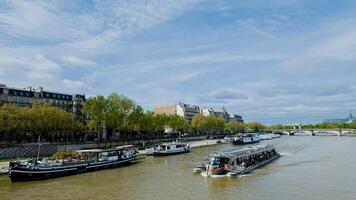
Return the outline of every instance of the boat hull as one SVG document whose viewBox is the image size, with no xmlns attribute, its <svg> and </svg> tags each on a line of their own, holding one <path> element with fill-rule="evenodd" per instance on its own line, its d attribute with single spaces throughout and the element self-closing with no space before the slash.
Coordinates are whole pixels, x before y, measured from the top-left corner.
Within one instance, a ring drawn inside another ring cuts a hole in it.
<svg viewBox="0 0 356 200">
<path fill-rule="evenodd" d="M 12 182 L 27 181 L 41 180 L 45 179 L 54 178 L 72 175 L 87 172 L 101 170 L 110 168 L 114 168 L 129 164 L 129 163 L 135 159 L 134 156 L 133 158 L 129 158 L 122 160 L 110 162 L 102 163 L 94 163 L 90 164 L 88 163 L 75 165 L 66 167 L 51 169 L 28 170 L 14 167 L 15 168 L 10 169 L 10 175 L 9 175 Z"/>
<path fill-rule="evenodd" d="M 159 152 L 157 151 L 153 152 L 153 156 L 157 157 L 164 156 L 176 155 L 179 154 L 188 153 L 192 150 L 186 150 L 182 151 L 170 152 L 165 152 L 163 151 Z"/>
<path fill-rule="evenodd" d="M 233 140 L 232 143 L 234 145 L 245 145 L 249 144 L 258 143 L 259 141 L 260 140 L 255 140 L 247 142 L 246 142 L 239 140 Z"/>
<path fill-rule="evenodd" d="M 224 175 L 226 174 L 226 170 L 225 170 L 222 168 L 216 168 L 212 169 L 208 167 L 207 168 L 207 175 L 209 176 Z"/>
</svg>

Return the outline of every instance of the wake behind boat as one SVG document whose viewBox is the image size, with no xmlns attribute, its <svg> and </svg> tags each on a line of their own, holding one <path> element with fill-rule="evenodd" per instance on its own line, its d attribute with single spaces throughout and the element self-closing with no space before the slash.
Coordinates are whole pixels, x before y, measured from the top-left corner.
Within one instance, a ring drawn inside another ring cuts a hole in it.
<svg viewBox="0 0 356 200">
<path fill-rule="evenodd" d="M 126 146 L 120 146 L 115 148 L 109 149 L 97 149 L 81 150 L 75 151 L 77 159 L 67 159 L 53 160 L 49 161 L 45 160 L 32 162 L 33 161 L 14 161 L 10 162 L 9 171 L 11 181 L 15 182 L 18 181 L 28 181 L 35 180 L 52 178 L 76 174 L 85 172 L 118 167 L 129 163 L 135 159 L 137 152 L 133 145 L 128 145 Z"/>
<path fill-rule="evenodd" d="M 276 159 L 280 157 L 280 155 L 275 149 L 272 145 L 257 145 L 259 146 L 246 147 L 241 150 L 226 152 L 220 152 L 211 154 L 208 159 L 199 166 L 194 168 L 194 172 L 201 172 L 205 175 L 209 176 L 220 175 L 224 175 L 235 176 L 245 174 L 259 167 L 269 163 Z"/>
<path fill-rule="evenodd" d="M 165 156 L 179 154 L 183 153 L 187 153 L 191 151 L 191 147 L 189 143 L 165 143 L 161 144 L 154 148 L 153 155 L 157 157 L 158 156 Z"/>
</svg>

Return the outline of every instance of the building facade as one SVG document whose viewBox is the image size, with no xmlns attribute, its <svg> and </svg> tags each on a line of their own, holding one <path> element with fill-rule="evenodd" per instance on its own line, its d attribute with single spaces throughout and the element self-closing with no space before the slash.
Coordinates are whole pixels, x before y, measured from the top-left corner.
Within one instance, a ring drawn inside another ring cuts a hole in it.
<svg viewBox="0 0 356 200">
<path fill-rule="evenodd" d="M 236 121 L 242 123 L 244 122 L 243 118 L 241 118 L 243 117 L 237 114 L 231 114 L 229 120 L 230 121 Z"/>
<path fill-rule="evenodd" d="M 176 115 L 181 116 L 190 121 L 191 121 L 194 116 L 198 114 L 202 114 L 204 116 L 211 116 L 222 117 L 226 122 L 233 121 L 244 122 L 241 116 L 236 114 L 230 114 L 226 111 L 224 107 L 223 107 L 221 111 L 216 111 L 212 108 L 202 108 L 198 107 L 200 106 L 181 103 L 177 104 L 173 104 L 159 105 L 154 107 L 154 113 L 159 114 Z"/>
<path fill-rule="evenodd" d="M 68 112 L 73 112 L 78 116 L 82 116 L 82 112 L 83 104 L 85 101 L 85 95 L 75 94 L 76 95 L 54 92 L 46 91 L 41 88 L 36 89 L 29 87 L 23 89 L 8 87 L 6 85 L 0 84 L 0 106 L 10 103 L 19 106 L 25 106 L 23 107 L 30 106 L 36 104 L 44 103 L 52 105 L 62 109 Z"/>
<path fill-rule="evenodd" d="M 176 115 L 184 117 L 186 119 L 191 121 L 194 116 L 200 113 L 200 109 L 199 106 L 181 103 L 177 104 L 171 104 L 159 105 L 154 107 L 154 113 L 159 114 Z"/>
<path fill-rule="evenodd" d="M 159 114 L 175 115 L 177 114 L 177 110 L 176 105 L 166 104 L 164 105 L 159 105 L 154 107 L 154 113 Z"/>
<path fill-rule="evenodd" d="M 185 104 L 183 103 L 178 103 L 180 104 L 176 105 L 177 111 L 177 115 L 181 116 L 190 121 L 191 121 L 194 116 L 200 113 L 200 107 L 196 105 Z"/>
<path fill-rule="evenodd" d="M 244 122 L 242 118 L 242 116 L 235 114 L 229 114 L 224 107 L 223 107 L 221 111 L 216 111 L 212 108 L 205 108 L 201 109 L 201 114 L 205 116 L 212 116 L 219 117 L 223 118 L 226 122 L 235 121 L 243 123 Z"/>
</svg>

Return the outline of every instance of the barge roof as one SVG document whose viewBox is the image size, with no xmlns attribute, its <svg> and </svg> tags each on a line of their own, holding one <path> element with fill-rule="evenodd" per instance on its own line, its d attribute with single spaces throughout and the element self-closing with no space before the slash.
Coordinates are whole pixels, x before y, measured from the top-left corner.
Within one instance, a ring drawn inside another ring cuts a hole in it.
<svg viewBox="0 0 356 200">
<path fill-rule="evenodd" d="M 74 152 L 81 153 L 99 153 L 103 152 L 116 151 L 130 148 L 134 148 L 134 146 L 132 145 L 125 145 L 123 146 L 118 146 L 114 148 L 102 149 L 91 149 L 77 150 Z"/>
<path fill-rule="evenodd" d="M 252 146 L 244 148 L 239 150 L 235 150 L 227 152 L 217 152 L 212 154 L 212 156 L 220 156 L 235 157 L 235 156 L 239 157 L 243 156 L 250 155 L 263 152 L 274 148 L 274 146 L 270 145 L 258 145 L 256 146 Z"/>
</svg>

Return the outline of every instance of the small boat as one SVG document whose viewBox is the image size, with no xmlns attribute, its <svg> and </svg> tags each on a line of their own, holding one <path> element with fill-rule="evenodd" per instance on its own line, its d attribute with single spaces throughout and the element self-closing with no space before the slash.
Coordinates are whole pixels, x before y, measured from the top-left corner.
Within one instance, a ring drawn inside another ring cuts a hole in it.
<svg viewBox="0 0 356 200">
<path fill-rule="evenodd" d="M 241 135 L 233 138 L 232 143 L 232 144 L 236 145 L 240 145 L 256 143 L 260 141 L 260 138 L 258 134 L 243 134 L 245 135 Z"/>
<path fill-rule="evenodd" d="M 144 152 L 146 156 L 153 156 L 153 153 L 155 150 L 159 145 L 159 143 L 157 143 L 152 146 L 148 148 L 145 148 Z"/>
<path fill-rule="evenodd" d="M 203 174 L 208 176 L 221 175 L 236 176 L 240 175 L 245 174 L 259 167 L 269 163 L 276 159 L 280 157 L 280 155 L 275 149 L 272 145 L 257 145 L 259 146 L 246 147 L 241 150 L 226 152 L 219 152 L 211 154 L 208 159 L 199 166 L 193 169 L 203 169 L 202 172 Z"/>
<path fill-rule="evenodd" d="M 153 156 L 154 148 L 155 147 L 150 147 L 152 148 L 146 148 L 144 151 L 145 155 L 148 156 Z"/>
<path fill-rule="evenodd" d="M 271 133 L 263 133 L 261 134 L 261 133 L 259 134 L 260 140 L 269 140 L 277 138 L 280 138 L 281 136 L 277 134 Z"/>
<path fill-rule="evenodd" d="M 9 175 L 12 182 L 21 181 L 28 181 L 53 178 L 59 177 L 81 173 L 86 172 L 118 167 L 127 164 L 136 159 L 137 151 L 132 145 L 128 145 L 109 149 L 95 149 L 81 150 L 75 151 L 76 158 L 53 160 L 50 161 L 45 159 L 32 161 L 19 160 L 10 162 L 9 167 Z"/>
<path fill-rule="evenodd" d="M 191 147 L 190 144 L 186 143 L 165 143 L 158 145 L 153 152 L 153 154 L 155 157 L 160 156 L 165 156 L 179 154 L 183 153 L 187 153 L 191 151 Z"/>
<path fill-rule="evenodd" d="M 194 168 L 193 167 L 193 172 L 196 173 L 200 173 L 204 171 L 205 170 L 205 166 L 198 166 Z"/>
</svg>

